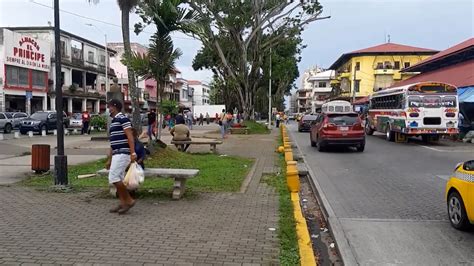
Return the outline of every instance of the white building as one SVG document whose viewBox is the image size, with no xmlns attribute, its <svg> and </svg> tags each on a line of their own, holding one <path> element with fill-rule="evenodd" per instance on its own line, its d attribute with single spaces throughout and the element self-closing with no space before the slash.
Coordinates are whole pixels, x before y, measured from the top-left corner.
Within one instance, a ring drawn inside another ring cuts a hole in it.
<svg viewBox="0 0 474 266">
<path fill-rule="evenodd" d="M 330 83 L 331 79 L 334 79 L 335 74 L 334 70 L 327 70 L 315 74 L 307 79 L 308 83 L 312 84 L 311 103 L 311 112 L 314 113 L 330 98 L 332 90 Z"/>
<path fill-rule="evenodd" d="M 187 80 L 182 78 L 178 78 L 177 81 L 177 85 L 180 91 L 179 101 L 180 105 L 184 106 L 186 108 L 192 109 L 193 103 L 193 92 L 192 88 L 190 88 Z"/>
<path fill-rule="evenodd" d="M 209 85 L 203 82 L 195 80 L 188 80 L 188 85 L 191 90 L 192 88 L 193 94 L 193 104 L 196 105 L 209 105 L 210 103 L 210 96 L 209 98 L 210 89 Z"/>
<path fill-rule="evenodd" d="M 312 98 L 313 84 L 307 80 L 311 77 L 322 71 L 322 69 L 316 66 L 308 69 L 304 72 L 301 78 L 301 85 L 299 89 L 298 89 L 296 93 L 297 97 L 296 110 L 297 113 L 307 113 L 311 112 L 312 104 Z"/>
<path fill-rule="evenodd" d="M 3 29 L 2 40 L 3 48 L 1 65 L 5 67 L 7 75 L 4 79 L 3 85 L 4 100 L 3 109 L 27 111 L 30 104 L 32 112 L 39 110 L 55 110 L 55 70 L 54 27 L 9 27 Z M 105 86 L 100 84 L 105 84 L 106 61 L 110 55 L 116 54 L 112 49 L 107 57 L 104 46 L 62 30 L 60 38 L 62 68 L 61 73 L 63 84 L 63 100 L 66 112 L 71 113 L 88 110 L 89 112 L 98 113 L 105 110 Z M 44 69 L 45 75 L 41 75 L 36 72 L 38 65 L 34 63 L 39 53 L 44 60 Z M 27 51 L 21 59 L 21 54 L 17 54 L 20 58 L 12 59 L 11 50 L 15 48 L 19 50 L 30 51 L 30 58 Z M 16 68 L 11 63 L 13 59 L 23 63 Z M 108 68 L 108 75 L 111 79 L 115 74 L 113 70 Z M 31 96 L 31 100 L 27 100 Z"/>
</svg>

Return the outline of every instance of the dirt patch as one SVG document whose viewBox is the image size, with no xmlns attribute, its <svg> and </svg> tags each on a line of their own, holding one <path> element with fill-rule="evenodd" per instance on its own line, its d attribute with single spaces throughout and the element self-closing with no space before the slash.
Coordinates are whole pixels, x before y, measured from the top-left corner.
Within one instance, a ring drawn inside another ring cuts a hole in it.
<svg viewBox="0 0 474 266">
<path fill-rule="evenodd" d="M 342 260 L 337 250 L 336 244 L 325 219 L 314 193 L 309 182 L 306 177 L 300 177 L 301 188 L 300 189 L 300 195 L 302 211 L 307 223 L 313 248 L 314 253 L 317 260 L 317 265 L 343 265 Z"/>
</svg>

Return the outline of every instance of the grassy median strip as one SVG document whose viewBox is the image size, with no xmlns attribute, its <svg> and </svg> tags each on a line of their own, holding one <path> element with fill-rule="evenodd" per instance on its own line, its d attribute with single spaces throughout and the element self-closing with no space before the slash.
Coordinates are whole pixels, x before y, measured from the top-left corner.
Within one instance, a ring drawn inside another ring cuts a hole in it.
<svg viewBox="0 0 474 266">
<path fill-rule="evenodd" d="M 191 169 L 199 169 L 200 173 L 196 177 L 189 180 L 186 184 L 187 190 L 195 192 L 215 192 L 224 191 L 228 192 L 239 191 L 242 182 L 245 178 L 253 164 L 253 160 L 245 158 L 212 154 L 192 154 L 179 152 L 169 148 L 164 149 L 157 149 L 156 152 L 145 161 L 145 166 L 149 168 L 168 168 Z M 93 177 L 81 179 L 77 179 L 77 175 L 92 174 L 105 167 L 105 158 L 94 162 L 73 166 L 69 166 L 68 172 L 69 176 L 69 182 L 74 189 L 97 188 L 107 188 L 108 184 L 107 177 Z M 158 190 L 172 192 L 173 179 L 155 178 L 146 178 L 140 189 L 141 191 Z M 21 182 L 22 185 L 47 188 L 52 185 L 53 176 L 49 175 L 39 177 L 33 177 Z"/>
<path fill-rule="evenodd" d="M 286 184 L 286 166 L 283 155 L 279 153 L 279 164 L 281 168 L 281 172 L 275 175 L 265 176 L 263 179 L 266 183 L 276 188 L 279 194 L 279 213 L 278 236 L 280 243 L 280 252 L 279 259 L 281 265 L 300 265 L 300 260 L 296 228 L 293 210 L 293 205 L 291 200 L 291 196 Z"/>
<path fill-rule="evenodd" d="M 248 134 L 269 134 L 270 132 L 266 125 L 264 124 L 259 123 L 255 121 L 250 120 L 248 121 L 244 121 L 243 124 L 245 126 L 248 128 Z"/>
</svg>

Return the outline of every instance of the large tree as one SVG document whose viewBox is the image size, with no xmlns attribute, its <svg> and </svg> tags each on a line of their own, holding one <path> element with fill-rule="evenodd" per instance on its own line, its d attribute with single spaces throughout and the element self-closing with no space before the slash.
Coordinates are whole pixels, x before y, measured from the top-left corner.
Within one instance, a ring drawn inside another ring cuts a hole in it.
<svg viewBox="0 0 474 266">
<path fill-rule="evenodd" d="M 195 21 L 188 23 L 186 29 L 203 43 L 204 49 L 215 51 L 215 55 L 211 55 L 213 60 L 217 57 L 220 61 L 211 67 L 216 73 L 233 82 L 238 99 L 246 118 L 252 115 L 256 91 L 261 87 L 262 70 L 265 62 L 265 57 L 271 49 L 288 39 L 299 37 L 305 25 L 321 18 L 322 6 L 316 1 L 259 0 L 246 0 L 242 1 L 228 0 L 211 1 L 207 0 L 188 0 L 188 6 L 199 14 Z"/>
</svg>

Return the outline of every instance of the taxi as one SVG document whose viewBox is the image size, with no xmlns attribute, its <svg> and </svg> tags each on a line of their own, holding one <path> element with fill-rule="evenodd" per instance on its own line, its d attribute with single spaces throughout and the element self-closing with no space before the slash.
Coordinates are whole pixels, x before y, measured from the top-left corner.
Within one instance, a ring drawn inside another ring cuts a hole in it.
<svg viewBox="0 0 474 266">
<path fill-rule="evenodd" d="M 460 230 L 465 230 L 474 224 L 474 159 L 457 165 L 455 171 L 448 181 L 446 187 L 447 208 L 450 222 L 453 227 Z"/>
</svg>

